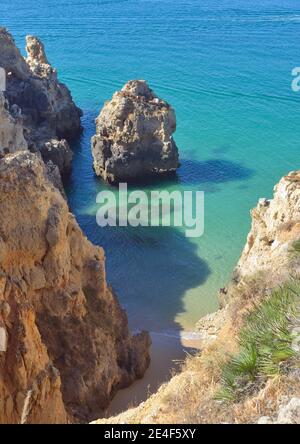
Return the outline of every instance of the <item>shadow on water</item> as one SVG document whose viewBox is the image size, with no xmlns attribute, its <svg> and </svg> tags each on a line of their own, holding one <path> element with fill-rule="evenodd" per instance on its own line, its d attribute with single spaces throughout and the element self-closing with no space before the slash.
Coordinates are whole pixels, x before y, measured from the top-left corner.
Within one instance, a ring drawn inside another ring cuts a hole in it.
<svg viewBox="0 0 300 444">
<path fill-rule="evenodd" d="M 204 283 L 210 274 L 210 270 L 206 262 L 198 256 L 196 246 L 182 234 L 171 228 L 163 228 L 154 230 L 150 228 L 113 230 L 112 228 L 104 229 L 98 238 L 99 228 L 94 226 L 94 217 L 86 222 L 97 231 L 94 233 L 90 232 L 92 238 L 97 238 L 98 242 L 104 247 L 107 257 L 107 276 L 127 311 L 132 329 L 150 329 L 152 342 L 150 367 L 143 379 L 135 382 L 130 388 L 119 391 L 106 412 L 107 416 L 115 415 L 131 406 L 137 405 L 148 397 L 149 393 L 154 393 L 161 384 L 170 378 L 172 369 L 179 369 L 178 364 L 186 357 L 186 353 L 193 354 L 196 344 L 192 341 L 182 343 L 179 333 L 180 327 L 175 320 L 178 313 L 184 312 L 183 297 L 187 291 Z"/>
<path fill-rule="evenodd" d="M 122 228 L 110 227 L 100 228 L 97 224 L 94 216 L 83 215 L 78 217 L 79 223 L 92 242 L 102 246 L 106 253 L 106 264 L 108 280 L 118 295 L 121 302 L 128 312 L 131 326 L 134 329 L 144 328 L 158 332 L 179 330 L 180 326 L 175 322 L 176 316 L 184 310 L 183 297 L 188 290 L 199 286 L 205 282 L 210 273 L 208 265 L 197 255 L 197 246 L 190 241 L 184 234 L 172 228 Z"/>
<path fill-rule="evenodd" d="M 155 392 L 158 386 L 170 378 L 171 369 L 176 368 L 176 362 L 184 360 L 186 351 L 192 353 L 195 347 L 193 341 L 183 344 L 179 334 L 180 327 L 176 322 L 176 316 L 185 310 L 183 299 L 185 294 L 189 289 L 197 287 L 204 283 L 210 274 L 210 270 L 206 262 L 200 258 L 196 246 L 181 232 L 173 228 L 100 228 L 96 222 L 95 211 L 86 211 L 86 207 L 93 207 L 98 192 L 108 187 L 95 176 L 92 169 L 92 159 L 89 141 L 94 129 L 90 122 L 90 127 L 86 127 L 80 141 L 73 147 L 74 151 L 73 171 L 66 185 L 69 203 L 83 231 L 92 242 L 103 247 L 106 254 L 107 281 L 112 285 L 121 303 L 128 313 L 131 329 L 136 330 L 146 329 L 150 330 L 153 344 L 151 350 L 151 365 L 143 379 L 135 382 L 130 388 L 119 391 L 109 407 L 108 415 L 116 414 L 126 409 L 129 404 L 134 405 L 146 399 L 149 393 Z M 158 186 L 164 188 L 165 183 L 160 181 L 152 189 Z"/>
<path fill-rule="evenodd" d="M 220 156 L 227 154 L 232 148 L 232 146 L 228 144 L 224 144 L 220 146 L 212 149 L 212 153 L 215 155 Z"/>
<path fill-rule="evenodd" d="M 159 177 L 160 176 L 149 177 L 143 178 L 143 181 L 137 181 L 133 184 L 131 184 L 129 188 L 136 188 L 143 189 L 151 187 L 151 189 L 156 189 L 165 187 L 180 186 L 194 186 L 201 185 L 203 190 L 207 192 L 217 192 L 219 188 L 216 186 L 219 184 L 237 181 L 244 181 L 250 179 L 254 174 L 254 170 L 244 166 L 240 163 L 229 161 L 231 160 L 219 159 L 211 159 L 204 161 L 200 161 L 189 159 L 180 159 L 180 166 L 176 174 L 167 175 Z"/>
<path fill-rule="evenodd" d="M 195 352 L 196 344 L 192 341 L 183 343 L 179 334 L 180 328 L 176 321 L 177 314 L 185 310 L 183 299 L 185 294 L 189 289 L 197 287 L 204 283 L 210 274 L 210 270 L 206 262 L 198 256 L 196 246 L 181 233 L 171 228 L 163 228 L 154 230 L 150 228 L 116 228 L 112 227 L 100 228 L 96 223 L 95 216 L 85 215 L 78 215 L 78 222 L 91 241 L 103 247 L 106 254 L 106 266 L 108 282 L 112 285 L 121 303 L 126 310 L 129 317 L 130 326 L 133 331 L 145 329 L 150 331 L 152 341 L 151 354 L 151 364 L 144 377 L 136 382 L 128 388 L 118 392 L 104 415 L 109 416 L 115 415 L 146 400 L 150 393 L 154 393 L 160 385 L 170 379 L 172 369 L 179 369 L 179 362 L 185 359 L 187 351 L 190 354 Z"/>
<path fill-rule="evenodd" d="M 254 170 L 246 167 L 239 163 L 223 159 L 211 159 L 204 161 L 189 160 L 183 159 L 181 162 L 181 166 L 178 171 L 179 181 L 184 184 L 189 185 L 212 184 L 220 184 L 235 181 L 242 181 L 250 179 L 254 174 Z"/>
<path fill-rule="evenodd" d="M 146 329 L 152 332 L 153 345 L 151 354 L 152 358 L 151 366 L 143 379 L 137 382 L 127 390 L 119 391 L 110 407 L 109 414 L 115 414 L 126 408 L 128 404 L 143 401 L 149 392 L 155 391 L 158 385 L 169 378 L 171 369 L 175 367 L 174 360 L 182 360 L 185 356 L 184 350 L 192 351 L 193 344 L 188 342 L 184 348 L 179 334 L 180 326 L 176 321 L 177 315 L 185 311 L 184 298 L 187 291 L 200 286 L 205 283 L 211 272 L 209 266 L 200 256 L 197 245 L 185 236 L 184 232 L 174 228 L 132 228 L 112 227 L 100 228 L 96 222 L 95 206 L 96 196 L 99 191 L 110 188 L 95 176 L 92 167 L 92 159 L 90 145 L 90 138 L 95 130 L 91 112 L 85 115 L 83 124 L 85 129 L 81 139 L 73 147 L 74 153 L 73 170 L 66 186 L 70 206 L 84 232 L 93 243 L 103 247 L 106 254 L 107 281 L 112 285 L 121 303 L 128 313 L 131 329 L 136 330 Z M 247 180 L 253 175 L 253 171 L 239 164 L 222 159 L 213 159 L 201 161 L 183 159 L 177 175 L 163 179 L 155 179 L 151 181 L 151 189 L 174 187 L 193 188 L 201 185 L 201 189 L 210 192 L 218 191 L 218 185 L 226 182 Z M 150 189 L 147 183 L 138 188 Z"/>
<path fill-rule="evenodd" d="M 96 201 L 96 196 L 99 191 L 111 188 L 96 177 L 93 171 L 90 139 L 95 131 L 94 119 L 96 114 L 88 110 L 83 117 L 84 131 L 79 141 L 73 145 L 74 155 L 73 170 L 66 187 L 70 206 L 84 232 L 91 241 L 105 249 L 107 260 L 107 273 L 108 279 L 115 289 L 122 303 L 127 309 L 133 328 L 146 328 L 157 331 L 179 329 L 174 320 L 178 314 L 184 311 L 183 300 L 185 294 L 188 290 L 198 287 L 205 282 L 210 272 L 208 265 L 199 256 L 198 247 L 181 232 L 173 228 L 121 228 L 111 227 L 101 228 L 96 224 L 95 208 L 91 211 L 85 211 L 85 207 L 93 207 Z M 152 179 L 151 189 L 172 187 L 199 188 L 206 192 L 217 192 L 221 184 L 232 182 L 242 183 L 253 176 L 254 171 L 239 163 L 224 159 L 213 158 L 208 160 L 182 159 L 178 174 L 174 177 Z M 147 183 L 138 188 L 150 189 Z"/>
</svg>

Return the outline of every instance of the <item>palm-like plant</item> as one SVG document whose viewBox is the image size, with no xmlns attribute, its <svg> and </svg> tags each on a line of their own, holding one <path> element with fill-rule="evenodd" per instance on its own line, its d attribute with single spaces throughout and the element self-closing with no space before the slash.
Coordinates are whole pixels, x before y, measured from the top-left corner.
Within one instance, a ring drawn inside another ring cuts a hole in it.
<svg viewBox="0 0 300 444">
<path fill-rule="evenodd" d="M 300 298 L 300 285 L 299 281 L 295 281 L 272 292 L 271 296 L 253 311 L 247 318 L 245 327 L 240 333 L 239 337 L 240 351 L 237 355 L 233 356 L 222 366 L 221 389 L 217 394 L 215 398 L 219 400 L 228 401 L 234 401 L 241 392 L 251 384 L 254 384 L 257 379 L 274 376 L 281 373 L 282 363 L 295 356 L 295 352 L 292 347 L 293 336 L 291 331 L 298 314 L 298 306 Z"/>
</svg>

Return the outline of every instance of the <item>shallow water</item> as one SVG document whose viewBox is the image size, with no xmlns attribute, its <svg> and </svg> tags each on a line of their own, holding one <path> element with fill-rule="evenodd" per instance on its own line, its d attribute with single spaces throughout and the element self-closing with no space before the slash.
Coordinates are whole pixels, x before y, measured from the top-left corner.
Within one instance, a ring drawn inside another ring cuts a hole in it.
<svg viewBox="0 0 300 444">
<path fill-rule="evenodd" d="M 299 167 L 300 128 L 299 123 L 300 95 L 291 91 L 291 69 L 300 65 L 299 37 L 300 23 L 300 2 L 288 0 L 198 0 L 92 0 L 70 0 L 37 2 L 32 0 L 1 0 L 1 21 L 14 35 L 18 44 L 23 47 L 25 34 L 36 34 L 44 41 L 50 61 L 58 68 L 60 78 L 68 84 L 78 105 L 84 109 L 83 125 L 85 129 L 81 141 L 74 146 L 75 156 L 73 172 L 67 189 L 70 205 L 86 235 L 94 242 L 103 246 L 106 252 L 108 278 L 128 312 L 131 325 L 134 329 L 146 328 L 157 333 L 181 329 L 190 330 L 201 316 L 217 308 L 217 289 L 226 283 L 243 247 L 250 224 L 249 210 L 255 205 L 259 197 L 271 197 L 273 186 L 283 174 Z M 187 239 L 179 229 L 100 229 L 95 223 L 95 200 L 97 192 L 106 188 L 93 174 L 89 140 L 95 130 L 94 119 L 105 101 L 128 80 L 135 78 L 146 78 L 157 94 L 171 103 L 177 111 L 178 128 L 175 137 L 180 150 L 182 163 L 177 179 L 155 185 L 169 189 L 205 190 L 205 235 L 198 240 Z"/>
</svg>

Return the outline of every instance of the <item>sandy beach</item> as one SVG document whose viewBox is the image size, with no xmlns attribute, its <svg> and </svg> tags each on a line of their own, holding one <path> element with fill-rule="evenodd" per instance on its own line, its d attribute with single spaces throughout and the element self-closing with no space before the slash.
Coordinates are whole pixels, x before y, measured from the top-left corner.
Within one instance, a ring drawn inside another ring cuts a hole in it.
<svg viewBox="0 0 300 444">
<path fill-rule="evenodd" d="M 159 386 L 170 379 L 174 373 L 179 370 L 182 363 L 188 354 L 194 354 L 198 352 L 200 348 L 200 342 L 196 333 L 188 332 L 183 332 L 179 335 L 173 334 L 151 333 L 152 344 L 151 351 L 151 364 L 142 380 L 137 381 L 128 388 L 119 391 L 114 398 L 105 414 L 107 417 L 115 415 L 131 407 L 134 407 L 148 398 L 151 394 L 156 392 Z"/>
</svg>

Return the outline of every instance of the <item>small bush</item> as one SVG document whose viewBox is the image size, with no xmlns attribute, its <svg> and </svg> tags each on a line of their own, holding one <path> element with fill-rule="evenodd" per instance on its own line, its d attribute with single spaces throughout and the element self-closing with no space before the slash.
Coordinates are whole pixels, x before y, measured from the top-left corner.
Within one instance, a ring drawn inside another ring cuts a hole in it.
<svg viewBox="0 0 300 444">
<path fill-rule="evenodd" d="M 292 245 L 293 252 L 294 251 L 298 253 L 300 253 L 300 239 L 298 240 L 296 240 Z"/>
<path fill-rule="evenodd" d="M 292 347 L 293 336 L 292 331 L 292 327 L 295 322 L 298 311 L 298 305 L 300 298 L 300 283 L 296 282 L 284 286 L 272 292 L 271 296 L 252 312 L 248 316 L 244 329 L 240 332 L 239 339 L 240 350 L 239 354 L 232 356 L 229 361 L 222 365 L 221 389 L 214 398 L 224 401 L 234 401 L 252 386 L 256 385 L 259 379 L 274 376 L 280 374 L 283 363 L 296 355 Z"/>
</svg>

